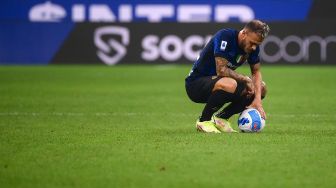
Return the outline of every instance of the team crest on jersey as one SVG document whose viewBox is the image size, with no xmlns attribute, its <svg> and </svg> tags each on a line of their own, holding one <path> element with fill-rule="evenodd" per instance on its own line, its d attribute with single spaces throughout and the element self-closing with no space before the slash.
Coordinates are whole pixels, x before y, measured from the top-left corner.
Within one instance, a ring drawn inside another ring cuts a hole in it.
<svg viewBox="0 0 336 188">
<path fill-rule="evenodd" d="M 236 59 L 236 61 L 238 64 L 242 64 L 245 63 L 248 57 L 248 55 L 238 55 Z"/>
</svg>

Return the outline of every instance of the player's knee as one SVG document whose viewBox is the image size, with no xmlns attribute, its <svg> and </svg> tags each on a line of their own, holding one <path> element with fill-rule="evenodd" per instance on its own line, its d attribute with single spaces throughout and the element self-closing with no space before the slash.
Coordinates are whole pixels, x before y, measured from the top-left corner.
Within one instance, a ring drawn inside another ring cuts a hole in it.
<svg viewBox="0 0 336 188">
<path fill-rule="evenodd" d="M 266 84 L 263 80 L 261 86 L 262 86 L 261 91 L 261 97 L 262 99 L 266 97 L 267 91 L 267 89 Z"/>
<path fill-rule="evenodd" d="M 237 82 L 233 78 L 225 77 L 217 81 L 213 90 L 214 91 L 219 90 L 223 90 L 227 92 L 234 93 L 236 90 L 237 86 Z"/>
</svg>

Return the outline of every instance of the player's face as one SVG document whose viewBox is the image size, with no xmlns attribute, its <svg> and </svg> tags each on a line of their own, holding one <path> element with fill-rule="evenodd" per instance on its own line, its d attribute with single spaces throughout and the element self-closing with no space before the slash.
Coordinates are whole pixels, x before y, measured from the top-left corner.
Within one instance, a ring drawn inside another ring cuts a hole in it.
<svg viewBox="0 0 336 188">
<path fill-rule="evenodd" d="M 247 53 L 251 53 L 251 52 L 256 50 L 257 47 L 261 44 L 263 40 L 261 36 L 256 33 L 250 31 L 246 31 L 246 29 L 244 33 L 243 31 L 243 36 L 241 44 L 241 48 Z"/>
</svg>

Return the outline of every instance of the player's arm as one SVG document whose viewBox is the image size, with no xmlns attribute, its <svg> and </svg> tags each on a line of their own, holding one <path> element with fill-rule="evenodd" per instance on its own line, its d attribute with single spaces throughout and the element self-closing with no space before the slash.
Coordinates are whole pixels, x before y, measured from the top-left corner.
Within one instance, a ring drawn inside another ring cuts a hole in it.
<svg viewBox="0 0 336 188">
<path fill-rule="evenodd" d="M 228 69 L 227 63 L 228 65 L 228 60 L 222 57 L 215 57 L 216 65 L 216 71 L 218 76 L 229 77 L 230 77 L 238 81 L 245 82 L 247 86 L 247 89 L 248 95 L 252 95 L 254 91 L 254 89 L 252 81 L 249 77 L 238 73 L 235 71 L 229 68 Z"/>
<path fill-rule="evenodd" d="M 266 115 L 262 106 L 261 92 L 262 86 L 261 87 L 262 79 L 262 75 L 260 71 L 260 63 L 256 63 L 258 64 L 251 64 L 250 66 L 252 77 L 252 79 L 255 91 L 254 92 L 255 96 L 253 101 L 250 106 L 251 107 L 256 108 L 260 113 L 263 118 L 266 118 Z"/>
<path fill-rule="evenodd" d="M 233 70 L 227 67 L 228 62 L 229 61 L 224 58 L 220 57 L 215 57 L 216 63 L 216 71 L 218 76 L 229 77 L 230 77 L 238 81 L 247 82 L 249 80 L 250 80 L 247 76 L 240 74 Z"/>
</svg>

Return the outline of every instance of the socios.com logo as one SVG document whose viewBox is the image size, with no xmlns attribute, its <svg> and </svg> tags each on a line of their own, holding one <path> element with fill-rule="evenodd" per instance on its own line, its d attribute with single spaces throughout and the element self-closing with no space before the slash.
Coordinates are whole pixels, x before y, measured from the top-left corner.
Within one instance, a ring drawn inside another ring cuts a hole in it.
<svg viewBox="0 0 336 188">
<path fill-rule="evenodd" d="M 127 53 L 127 51 L 126 46 L 129 44 L 130 40 L 129 30 L 127 28 L 118 26 L 106 26 L 98 28 L 97 28 L 94 33 L 94 42 L 97 48 L 98 48 L 97 53 L 97 55 L 101 61 L 108 65 L 113 65 L 119 62 Z M 121 40 L 117 40 L 117 39 L 117 38 Z"/>
<path fill-rule="evenodd" d="M 273 35 L 268 36 L 260 47 L 260 53 L 263 61 L 271 63 L 275 63 L 283 60 L 290 63 L 298 63 L 302 61 L 306 62 L 310 60 L 312 54 L 311 51 L 312 46 L 318 47 L 318 52 L 313 54 L 320 56 L 318 60 L 322 62 L 326 62 L 328 57 L 328 49 L 330 54 L 331 45 L 336 43 L 336 35 L 331 35 L 323 37 L 316 35 L 307 36 L 303 37 L 295 35 L 289 35 L 281 39 L 280 37 Z M 275 49 L 273 53 L 268 52 L 268 45 L 275 47 L 276 51 Z M 291 50 L 290 46 L 296 46 L 298 50 Z"/>
</svg>

